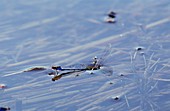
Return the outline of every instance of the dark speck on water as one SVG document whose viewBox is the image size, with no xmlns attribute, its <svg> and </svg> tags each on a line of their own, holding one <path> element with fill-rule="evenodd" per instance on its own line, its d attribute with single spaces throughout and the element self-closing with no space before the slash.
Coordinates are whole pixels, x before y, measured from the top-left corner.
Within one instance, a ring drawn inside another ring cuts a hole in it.
<svg viewBox="0 0 170 111">
<path fill-rule="evenodd" d="M 112 11 L 108 14 L 109 17 L 114 18 L 116 17 L 116 13 Z"/>
<path fill-rule="evenodd" d="M 142 47 L 136 47 L 136 51 L 140 51 L 145 49 Z"/>
<path fill-rule="evenodd" d="M 114 100 L 119 100 L 119 98 L 117 97 L 115 97 Z"/>
<path fill-rule="evenodd" d="M 120 76 L 124 76 L 124 74 L 120 74 Z"/>
</svg>

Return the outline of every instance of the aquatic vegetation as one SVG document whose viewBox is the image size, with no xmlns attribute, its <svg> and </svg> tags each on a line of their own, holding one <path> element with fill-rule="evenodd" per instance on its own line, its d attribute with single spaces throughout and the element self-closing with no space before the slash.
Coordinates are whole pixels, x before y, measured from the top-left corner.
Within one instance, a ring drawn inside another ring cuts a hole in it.
<svg viewBox="0 0 170 111">
<path fill-rule="evenodd" d="M 152 53 L 148 59 L 145 54 L 141 55 L 137 54 L 135 58 L 131 57 L 131 62 L 134 75 L 134 80 L 135 84 L 137 84 L 136 90 L 137 90 L 139 96 L 138 97 L 138 98 L 140 102 L 140 110 L 150 110 L 154 111 L 160 109 L 160 107 L 157 103 L 156 105 L 155 99 L 157 95 L 158 93 L 159 95 L 159 89 L 158 87 L 159 81 L 155 79 L 158 73 L 158 69 L 160 58 L 154 60 L 154 53 Z M 136 64 L 140 61 L 138 60 L 143 61 L 143 64 Z M 139 51 L 141 50 L 136 50 Z"/>
</svg>

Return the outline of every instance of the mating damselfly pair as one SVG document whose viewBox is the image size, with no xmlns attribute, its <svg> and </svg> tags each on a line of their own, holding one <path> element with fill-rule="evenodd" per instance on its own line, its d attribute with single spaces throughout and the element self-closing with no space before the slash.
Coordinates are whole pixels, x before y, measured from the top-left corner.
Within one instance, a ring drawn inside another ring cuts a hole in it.
<svg viewBox="0 0 170 111">
<path fill-rule="evenodd" d="M 56 70 L 56 75 L 52 78 L 52 82 L 53 81 L 60 79 L 61 77 L 75 73 L 78 73 L 86 71 L 90 71 L 97 70 L 101 69 L 102 65 L 98 63 L 98 58 L 96 56 L 92 59 L 95 60 L 90 64 L 89 64 L 84 68 L 63 68 L 60 66 L 52 66 L 52 69 Z M 63 72 L 63 71 L 67 71 L 68 72 Z"/>
<path fill-rule="evenodd" d="M 100 56 L 94 56 L 91 62 L 89 63 L 78 64 L 74 65 L 73 63 L 73 65 L 62 67 L 64 66 L 51 66 L 50 69 L 51 71 L 48 72 L 48 74 L 53 76 L 52 79 L 52 81 L 58 80 L 63 77 L 66 76 L 74 74 L 78 75 L 84 72 L 89 71 L 91 75 L 92 74 L 96 71 L 101 71 L 103 73 L 108 73 L 108 75 L 111 75 L 112 73 L 112 69 L 111 67 L 107 65 L 109 60 L 109 62 L 111 61 L 110 58 L 112 54 L 112 49 L 111 45 L 107 46 L 106 48 L 101 51 L 100 52 L 102 53 L 98 55 Z M 24 72 L 32 71 L 45 70 L 49 68 L 39 67 L 32 67 L 32 68 L 25 71 Z"/>
<path fill-rule="evenodd" d="M 72 68 L 63 68 L 60 66 L 52 66 L 51 68 L 56 71 L 56 73 L 52 79 L 52 81 L 54 81 L 60 79 L 62 77 L 73 74 L 77 74 L 78 75 L 80 73 L 84 73 L 82 72 L 89 71 L 91 75 L 92 74 L 97 70 L 100 71 L 104 73 L 110 73 L 107 75 L 111 75 L 113 71 L 112 71 L 113 69 L 109 66 L 107 66 L 108 61 L 108 59 L 110 63 L 111 60 L 110 59 L 112 55 L 112 48 L 110 44 L 109 46 L 108 46 L 104 49 L 105 50 L 101 52 L 102 54 L 97 57 L 98 56 L 94 56 L 93 61 L 92 59 L 91 63 L 83 64 L 78 65 L 78 69 L 77 66 L 76 68 L 77 64 L 74 68 L 74 64 Z"/>
</svg>

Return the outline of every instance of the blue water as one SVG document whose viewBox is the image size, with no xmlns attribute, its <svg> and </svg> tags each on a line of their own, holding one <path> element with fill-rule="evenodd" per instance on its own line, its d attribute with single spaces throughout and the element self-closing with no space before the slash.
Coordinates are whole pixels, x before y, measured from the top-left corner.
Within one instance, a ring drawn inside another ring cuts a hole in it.
<svg viewBox="0 0 170 111">
<path fill-rule="evenodd" d="M 168 0 L 157 1 L 153 0 L 140 0 L 136 1 L 128 0 L 124 1 L 116 0 L 108 0 L 106 1 L 100 0 L 37 0 L 1 0 L 0 7 L 0 77 L 7 74 L 14 73 L 28 67 L 37 65 L 44 66 L 50 66 L 54 64 L 64 65 L 78 63 L 85 61 L 89 61 L 89 59 L 97 54 L 109 44 L 111 44 L 113 48 L 113 56 L 110 65 L 130 64 L 130 54 L 134 53 L 135 47 L 141 46 L 145 48 L 144 52 L 148 58 L 154 53 L 154 59 L 156 60 L 160 58 L 159 68 L 166 64 L 167 66 L 163 72 L 167 74 L 169 61 L 170 39 L 169 31 L 170 27 L 170 1 Z M 112 24 L 106 23 L 104 20 L 110 10 L 117 12 L 116 23 Z M 126 65 L 122 70 L 129 70 Z M 0 78 L 0 82 L 5 81 Z"/>
</svg>

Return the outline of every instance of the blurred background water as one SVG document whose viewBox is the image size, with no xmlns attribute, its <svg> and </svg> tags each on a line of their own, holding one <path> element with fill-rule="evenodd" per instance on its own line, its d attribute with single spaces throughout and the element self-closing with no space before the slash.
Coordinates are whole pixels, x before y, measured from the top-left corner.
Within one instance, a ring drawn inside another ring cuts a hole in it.
<svg viewBox="0 0 170 111">
<path fill-rule="evenodd" d="M 77 63 L 85 60 L 89 60 L 90 57 L 94 56 L 109 44 L 111 44 L 114 52 L 112 65 L 124 64 L 128 65 L 130 61 L 129 53 L 134 51 L 134 47 L 142 46 L 146 49 L 146 53 L 149 57 L 153 52 L 155 58 L 161 58 L 160 66 L 169 65 L 170 36 L 169 32 L 170 26 L 170 0 L 164 0 L 159 1 L 151 0 L 138 0 L 134 1 L 130 0 L 123 1 L 117 0 L 109 0 L 105 1 L 101 0 L 33 0 L 1 0 L 0 5 L 0 77 L 6 74 L 13 73 L 28 67 L 37 65 L 44 66 L 50 66 L 54 64 L 64 65 Z M 112 24 L 106 23 L 104 19 L 107 15 L 109 11 L 113 11 L 117 12 L 116 23 Z M 168 67 L 165 71 L 169 71 Z M 1 78 L 0 81 L 4 81 Z M 126 68 L 122 70 L 127 70 Z"/>
<path fill-rule="evenodd" d="M 140 0 L 136 1 L 127 0 L 126 2 L 121 2 L 118 0 L 98 1 L 92 0 L 94 1 L 87 0 L 85 1 L 81 0 L 77 1 L 69 0 L 65 1 L 61 0 L 54 1 L 44 0 L 40 0 L 36 1 L 32 0 L 27 1 L 25 0 L 18 0 L 12 1 L 6 0 L 2 0 L 0 4 L 0 49 L 1 67 L 3 66 L 9 70 L 10 65 L 17 66 L 19 63 L 21 66 L 30 64 L 45 65 L 49 65 L 57 61 L 61 57 L 68 57 L 74 55 L 69 52 L 61 53 L 66 50 L 80 46 L 86 47 L 86 44 L 90 43 L 92 44 L 107 37 L 138 29 L 139 31 L 135 32 L 130 35 L 126 35 L 126 40 L 118 38 L 117 42 L 111 41 L 111 43 L 116 44 L 116 49 L 121 47 L 126 48 L 131 44 L 142 44 L 142 41 L 147 40 L 147 43 L 155 41 L 163 37 L 169 40 L 168 35 L 169 37 L 169 21 L 164 24 L 160 24 L 161 26 L 145 29 L 146 25 L 151 24 L 154 22 L 159 21 L 166 18 L 169 18 L 169 13 L 170 9 L 168 0 L 158 1 L 151 0 L 141 1 Z M 108 12 L 112 10 L 117 12 L 117 24 L 109 24 L 104 22 L 104 17 L 106 17 Z M 96 47 L 100 47 L 100 44 L 96 45 L 92 45 L 86 49 L 91 51 Z M 81 51 L 81 47 L 80 49 L 72 52 Z M 107 43 L 102 44 L 106 45 Z M 168 47 L 167 45 L 164 47 Z"/>
</svg>

